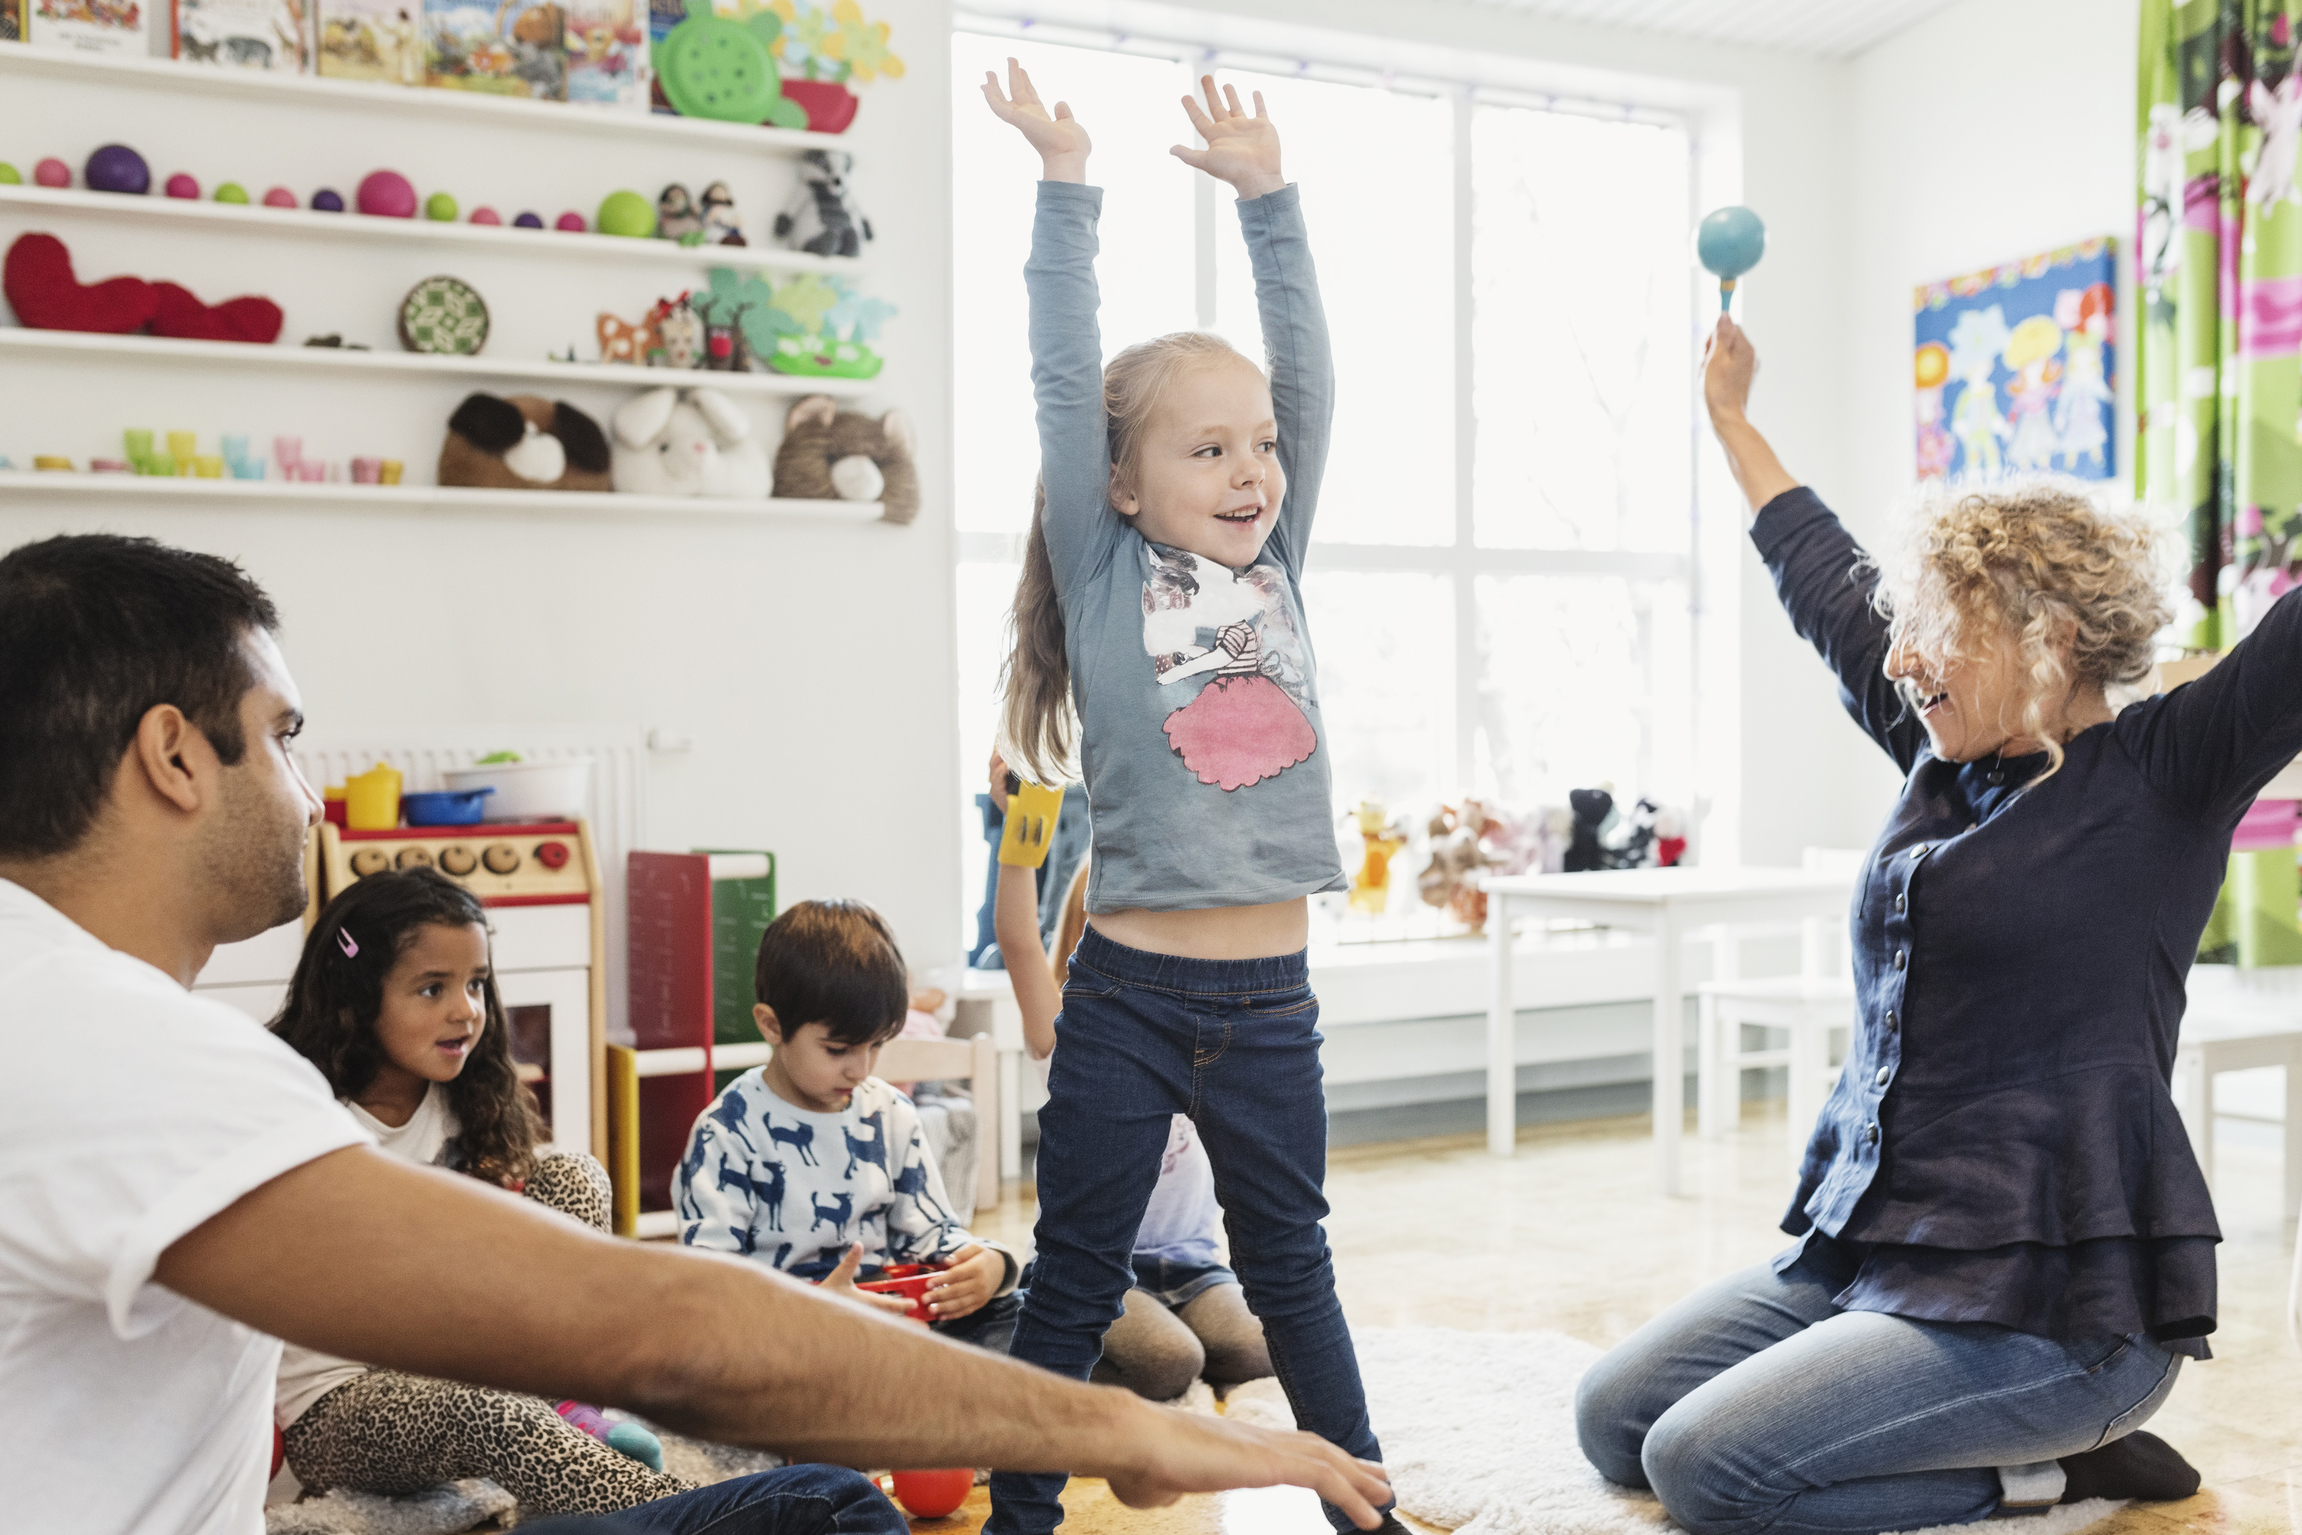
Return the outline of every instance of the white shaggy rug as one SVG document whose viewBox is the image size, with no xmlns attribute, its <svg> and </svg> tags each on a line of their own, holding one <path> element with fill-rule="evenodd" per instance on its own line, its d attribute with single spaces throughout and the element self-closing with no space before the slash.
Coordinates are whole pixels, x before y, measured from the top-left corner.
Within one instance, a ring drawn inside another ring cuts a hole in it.
<svg viewBox="0 0 2302 1535">
<path fill-rule="evenodd" d="M 493 1482 L 475 1479 L 445 1485 L 420 1494 L 397 1497 L 337 1490 L 301 1502 L 274 1504 L 265 1510 L 267 1535 L 455 1535 L 491 1518 L 507 1515 L 514 1509 L 514 1498 Z"/>
<path fill-rule="evenodd" d="M 1401 1508 L 1418 1519 L 1468 1535 L 1659 1535 L 1679 1530 L 1651 1494 L 1615 1486 L 1601 1478 L 1579 1451 L 1571 1417 L 1576 1383 L 1601 1350 L 1553 1332 L 1495 1333 L 1426 1329 L 1366 1329 L 1355 1335 L 1372 1414 Z M 1225 1400 L 1225 1415 L 1284 1428 L 1294 1424 L 1275 1380 L 1239 1386 Z M 2021 1520 L 2020 1535 L 2076 1535 L 2124 1505 L 2095 1499 Z M 1974 1526 L 1955 1526 L 1916 1535 L 1973 1535 Z"/>
</svg>

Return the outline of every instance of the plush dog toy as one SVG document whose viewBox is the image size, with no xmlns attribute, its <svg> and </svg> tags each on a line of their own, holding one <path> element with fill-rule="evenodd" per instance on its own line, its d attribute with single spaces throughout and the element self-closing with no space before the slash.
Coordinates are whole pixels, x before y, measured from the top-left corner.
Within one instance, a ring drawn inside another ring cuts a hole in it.
<svg viewBox="0 0 2302 1535">
<path fill-rule="evenodd" d="M 852 202 L 846 178 L 853 165 L 853 156 L 843 151 L 809 150 L 804 153 L 800 187 L 773 225 L 775 238 L 789 248 L 820 255 L 856 256 L 874 235 L 870 222 Z"/>
<path fill-rule="evenodd" d="M 571 405 L 530 396 L 499 397 L 474 392 L 453 412 L 438 464 L 437 481 L 443 486 L 606 492 L 611 489 L 611 453 L 599 423 Z"/>
<path fill-rule="evenodd" d="M 775 459 L 775 496 L 805 499 L 846 499 L 883 502 L 885 521 L 907 524 L 916 518 L 921 501 L 914 457 L 915 439 L 907 417 L 893 409 L 878 417 L 838 411 L 832 397 L 815 394 L 798 401 L 787 416 L 785 437 Z"/>
<path fill-rule="evenodd" d="M 769 468 L 765 447 L 754 437 L 749 419 L 731 399 L 713 390 L 664 387 L 645 392 L 620 406 L 613 416 L 613 486 L 619 492 L 667 496 L 699 496 L 744 499 L 762 498 L 769 494 Z"/>
</svg>

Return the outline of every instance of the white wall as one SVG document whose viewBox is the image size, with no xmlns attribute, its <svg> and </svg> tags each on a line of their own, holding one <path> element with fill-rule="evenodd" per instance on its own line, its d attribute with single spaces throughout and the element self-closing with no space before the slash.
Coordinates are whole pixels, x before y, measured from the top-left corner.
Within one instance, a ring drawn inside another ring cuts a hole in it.
<svg viewBox="0 0 2302 1535">
<path fill-rule="evenodd" d="M 396 729 L 511 723 L 654 725 L 693 739 L 691 753 L 655 758 L 650 823 L 657 846 L 761 846 L 781 854 L 783 896 L 862 895 L 889 913 L 915 965 L 949 962 L 959 884 L 956 853 L 950 514 L 948 27 L 940 0 L 874 0 L 910 73 L 870 88 L 849 139 L 858 159 L 857 192 L 880 234 L 864 286 L 901 307 L 880 348 L 890 359 L 873 406 L 902 405 L 920 428 L 924 510 L 910 528 L 680 517 L 205 509 L 0 500 L 0 548 L 59 531 L 101 528 L 149 535 L 240 559 L 281 603 L 286 645 L 316 736 L 379 736 Z M 292 113 L 272 104 L 12 78 L 0 93 L 0 139 L 23 166 L 50 152 L 76 165 L 100 142 L 137 145 L 160 176 L 186 168 L 203 180 L 351 189 L 366 170 L 388 164 L 471 205 L 592 210 L 606 190 L 729 177 L 756 232 L 789 190 L 790 162 L 745 152 L 553 131 L 554 118 L 498 134 L 400 113 Z M 574 342 L 587 357 L 598 310 L 636 317 L 656 295 L 700 280 L 672 267 L 513 260 L 500 256 L 185 232 L 0 209 L 0 245 L 25 228 L 50 229 L 72 246 L 83 280 L 123 272 L 181 281 L 205 298 L 266 292 L 287 309 L 286 343 L 329 329 L 391 347 L 390 314 L 409 282 L 434 270 L 464 274 L 491 300 L 498 326 L 489 350 L 532 358 Z M 300 431 L 310 454 L 399 456 L 424 481 L 461 388 L 449 378 L 312 380 L 257 370 L 143 369 L 107 363 L 33 364 L 0 358 L 0 450 L 12 455 L 116 453 L 122 426 L 275 434 Z M 625 392 L 581 387 L 560 392 L 600 416 Z M 781 402 L 753 403 L 761 430 L 775 431 Z"/>
</svg>

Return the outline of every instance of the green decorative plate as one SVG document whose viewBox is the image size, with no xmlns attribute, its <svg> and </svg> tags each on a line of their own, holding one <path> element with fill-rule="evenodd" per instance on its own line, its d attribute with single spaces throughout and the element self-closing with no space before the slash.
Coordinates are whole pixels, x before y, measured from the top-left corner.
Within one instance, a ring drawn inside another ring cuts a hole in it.
<svg viewBox="0 0 2302 1535">
<path fill-rule="evenodd" d="M 801 129 L 807 126 L 806 110 L 784 97 L 770 49 L 781 32 L 781 21 L 773 11 L 761 10 L 743 22 L 714 15 L 712 0 L 687 0 L 687 17 L 652 46 L 651 62 L 669 103 L 682 116 Z"/>
<path fill-rule="evenodd" d="M 401 342 L 407 350 L 418 353 L 468 356 L 478 354 L 489 336 L 490 322 L 487 306 L 477 291 L 460 279 L 443 275 L 426 278 L 411 289 L 401 305 L 398 325 Z"/>
</svg>

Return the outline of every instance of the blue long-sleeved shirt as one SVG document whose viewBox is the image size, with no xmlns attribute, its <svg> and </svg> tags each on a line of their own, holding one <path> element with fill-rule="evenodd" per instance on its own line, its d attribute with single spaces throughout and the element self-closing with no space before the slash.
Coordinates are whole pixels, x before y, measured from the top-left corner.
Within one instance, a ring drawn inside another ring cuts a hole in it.
<svg viewBox="0 0 2302 1535">
<path fill-rule="evenodd" d="M 1293 186 L 1237 204 L 1254 271 L 1286 491 L 1274 526 L 1254 564 L 1240 570 L 1148 541 L 1109 504 L 1110 461 L 1094 269 L 1101 190 L 1073 183 L 1041 182 L 1026 281 L 1045 508 L 1041 521 L 1064 619 L 1093 829 L 1089 911 L 1200 909 L 1286 900 L 1344 886 L 1332 815 L 1328 754 L 1299 583 L 1329 441 L 1334 392 L 1331 354 L 1297 191 Z"/>
<path fill-rule="evenodd" d="M 1751 530 L 1794 625 L 1836 673 L 1847 712 L 1908 775 L 1858 884 L 1851 915 L 1858 1012 L 1845 1068 L 1815 1125 L 1785 1229 L 1803 1240 L 1777 1262 L 1785 1267 L 1820 1237 L 1847 1277 L 1839 1305 L 1933 1320 L 1990 1322 L 2052 1338 L 2148 1333 L 2192 1354 L 2215 1325 L 2215 1213 L 2168 1090 L 2189 970 L 2221 884 L 2234 827 L 2263 785 L 2302 750 L 2302 602 L 2290 595 L 2212 672 L 2072 737 L 2060 772 L 2033 787 L 2046 756 L 1954 764 L 1933 756 L 1921 721 L 1884 675 L 1889 626 L 1871 605 L 1875 582 L 1854 539 L 1815 495 L 1801 487 L 1770 501 Z"/>
</svg>

